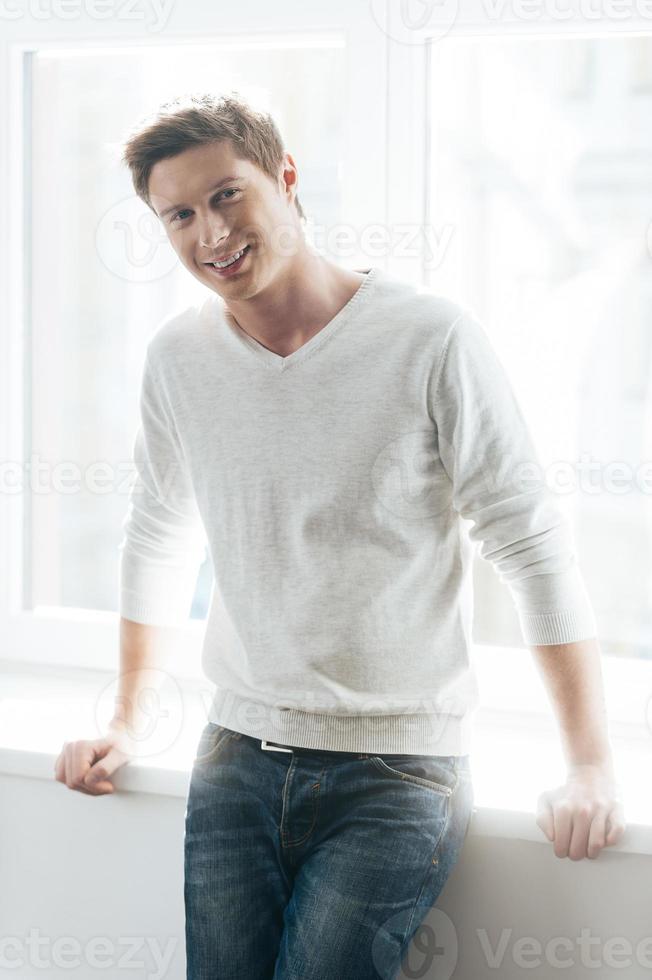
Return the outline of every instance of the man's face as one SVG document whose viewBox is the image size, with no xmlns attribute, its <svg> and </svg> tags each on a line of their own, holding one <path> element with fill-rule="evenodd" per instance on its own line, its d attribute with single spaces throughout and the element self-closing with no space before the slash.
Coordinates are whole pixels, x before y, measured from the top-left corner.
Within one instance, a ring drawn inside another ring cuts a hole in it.
<svg viewBox="0 0 652 980">
<path fill-rule="evenodd" d="M 175 251 L 186 268 L 200 281 L 227 300 L 249 299 L 278 277 L 288 275 L 299 245 L 302 230 L 294 202 L 296 180 L 285 183 L 282 172 L 297 175 L 291 156 L 287 154 L 276 183 L 254 163 L 237 157 L 229 141 L 222 141 L 186 150 L 174 157 L 157 162 L 152 169 L 148 185 L 151 202 Z M 247 246 L 246 255 L 222 273 L 209 262 L 229 257 Z"/>
</svg>

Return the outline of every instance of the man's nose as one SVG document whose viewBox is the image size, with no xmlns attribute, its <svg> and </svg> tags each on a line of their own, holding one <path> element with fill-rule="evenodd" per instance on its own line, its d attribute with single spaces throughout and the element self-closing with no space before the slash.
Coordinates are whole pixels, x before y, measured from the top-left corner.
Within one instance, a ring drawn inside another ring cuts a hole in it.
<svg viewBox="0 0 652 980">
<path fill-rule="evenodd" d="M 205 247 L 215 249 L 224 241 L 228 239 L 229 234 L 220 223 L 214 221 L 206 220 L 200 226 L 200 244 Z"/>
</svg>

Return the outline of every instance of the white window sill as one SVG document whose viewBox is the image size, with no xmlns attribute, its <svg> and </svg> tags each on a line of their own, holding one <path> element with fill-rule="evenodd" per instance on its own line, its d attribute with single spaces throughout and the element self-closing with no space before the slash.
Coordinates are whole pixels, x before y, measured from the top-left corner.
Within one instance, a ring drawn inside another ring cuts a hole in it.
<svg viewBox="0 0 652 980">
<path fill-rule="evenodd" d="M 521 839 L 551 846 L 534 821 L 538 793 L 559 784 L 565 769 L 551 715 L 516 713 L 505 710 L 491 710 L 481 707 L 477 712 L 471 757 L 476 808 L 469 833 L 484 836 Z M 36 779 L 54 780 L 54 763 L 64 741 L 100 737 L 96 717 L 102 722 L 102 701 L 112 705 L 112 674 L 26 664 L 19 670 L 15 661 L 0 661 L 0 773 Z M 178 727 L 159 752 L 138 759 L 119 769 L 113 780 L 117 792 L 141 792 L 185 798 L 199 733 L 206 721 L 206 710 L 212 685 L 186 681 L 179 684 L 182 702 L 168 702 L 162 691 L 163 704 L 170 703 L 169 720 Z M 617 772 L 625 800 L 627 830 L 621 842 L 607 851 L 652 854 L 652 795 L 648 785 L 652 744 L 651 736 L 611 733 Z"/>
</svg>

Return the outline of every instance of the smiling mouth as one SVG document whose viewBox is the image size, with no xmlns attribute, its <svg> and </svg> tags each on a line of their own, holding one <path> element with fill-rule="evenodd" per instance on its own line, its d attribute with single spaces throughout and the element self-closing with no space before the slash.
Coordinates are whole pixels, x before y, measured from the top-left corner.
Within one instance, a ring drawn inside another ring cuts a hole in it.
<svg viewBox="0 0 652 980">
<path fill-rule="evenodd" d="M 220 271 L 227 269 L 234 265 L 246 255 L 250 249 L 251 245 L 246 245 L 244 248 L 232 253 L 226 258 L 213 262 L 203 263 L 206 265 Z"/>
</svg>

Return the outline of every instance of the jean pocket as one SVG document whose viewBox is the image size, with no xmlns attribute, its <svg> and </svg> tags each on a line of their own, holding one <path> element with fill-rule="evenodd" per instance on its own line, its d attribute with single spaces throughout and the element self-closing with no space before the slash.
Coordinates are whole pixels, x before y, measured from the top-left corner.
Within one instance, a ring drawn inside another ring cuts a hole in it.
<svg viewBox="0 0 652 980">
<path fill-rule="evenodd" d="M 428 789 L 446 797 L 451 796 L 457 784 L 457 773 L 455 757 L 445 756 L 411 756 L 407 755 L 399 756 L 386 755 L 384 756 L 372 756 L 370 760 L 379 771 L 392 778 Z"/>
<path fill-rule="evenodd" d="M 214 761 L 217 757 L 222 746 L 234 733 L 231 729 L 209 722 L 203 730 L 198 744 L 196 754 L 193 765 L 200 765 Z"/>
</svg>

